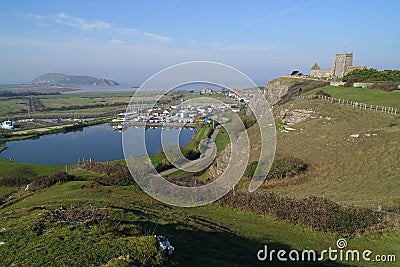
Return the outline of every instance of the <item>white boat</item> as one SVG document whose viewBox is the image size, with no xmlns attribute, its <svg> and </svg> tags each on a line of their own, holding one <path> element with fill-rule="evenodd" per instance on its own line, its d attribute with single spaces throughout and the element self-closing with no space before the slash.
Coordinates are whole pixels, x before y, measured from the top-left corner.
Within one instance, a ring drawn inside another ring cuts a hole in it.
<svg viewBox="0 0 400 267">
<path fill-rule="evenodd" d="M 127 129 L 128 128 L 127 125 L 123 124 L 121 124 L 113 126 L 113 128 L 114 130 L 123 131 Z"/>
<path fill-rule="evenodd" d="M 34 119 L 32 118 L 30 119 L 26 119 L 18 120 L 18 122 L 34 122 Z"/>
<path fill-rule="evenodd" d="M 117 118 L 112 120 L 112 122 L 117 123 L 118 122 L 122 122 L 120 123 L 124 122 L 127 122 L 128 120 L 128 118 L 124 117 L 122 118 Z"/>
<path fill-rule="evenodd" d="M 0 124 L 0 128 L 9 130 L 13 130 L 15 128 L 12 121 L 10 120 L 6 120 L 8 121 L 5 121 Z"/>
<path fill-rule="evenodd" d="M 131 113 L 121 113 L 117 115 L 117 118 L 113 119 L 112 122 L 126 122 L 130 119 L 129 114 Z"/>
</svg>

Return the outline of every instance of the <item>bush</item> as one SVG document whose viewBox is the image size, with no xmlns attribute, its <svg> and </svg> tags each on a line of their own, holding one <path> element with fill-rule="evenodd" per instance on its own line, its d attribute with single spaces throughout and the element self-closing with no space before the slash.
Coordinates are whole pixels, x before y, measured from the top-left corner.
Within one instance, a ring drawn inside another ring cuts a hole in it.
<svg viewBox="0 0 400 267">
<path fill-rule="evenodd" d="M 267 176 L 267 179 L 271 180 L 272 179 L 280 179 L 288 177 L 292 177 L 298 174 L 307 170 L 308 165 L 303 160 L 296 158 L 292 156 L 288 156 L 284 157 L 275 159 Z M 245 175 L 248 177 L 253 177 L 255 173 L 257 167 L 259 163 L 258 161 L 254 161 L 249 163 L 245 171 Z"/>
<path fill-rule="evenodd" d="M 189 160 L 194 160 L 199 158 L 201 154 L 200 151 L 192 149 L 190 149 L 186 147 L 182 147 L 181 149 L 183 156 Z"/>
<path fill-rule="evenodd" d="M 308 165 L 303 160 L 296 158 L 292 156 L 286 156 L 281 158 L 275 159 L 267 176 L 267 179 L 280 179 L 288 177 L 292 177 L 298 174 L 307 170 Z"/>
<path fill-rule="evenodd" d="M 29 183 L 30 179 L 36 175 L 32 168 L 28 166 L 17 166 L 7 171 L 0 180 L 0 186 L 17 187 L 23 186 Z"/>
<path fill-rule="evenodd" d="M 366 82 L 393 82 L 400 81 L 400 70 L 389 70 L 377 71 L 379 70 L 372 68 L 368 68 L 370 69 L 362 69 L 354 70 L 345 75 L 342 79 L 342 81 L 350 81 L 357 82 L 361 81 Z"/>
<path fill-rule="evenodd" d="M 331 95 L 322 90 L 320 90 L 316 92 L 315 95 L 319 95 L 329 97 L 331 97 Z"/>
<path fill-rule="evenodd" d="M 165 170 L 169 169 L 173 167 L 173 165 L 167 161 L 167 163 L 163 162 L 159 162 L 155 168 L 158 171 L 156 172 L 161 172 Z"/>
<path fill-rule="evenodd" d="M 400 82 L 375 82 L 372 87 L 376 89 L 378 89 L 389 92 L 398 89 L 400 85 Z"/>
<path fill-rule="evenodd" d="M 76 177 L 63 171 L 58 171 L 58 172 L 51 174 L 47 176 L 39 176 L 32 180 L 30 184 L 29 190 L 37 190 L 43 188 L 49 187 L 55 184 L 69 181 L 73 181 L 76 180 Z"/>
<path fill-rule="evenodd" d="M 105 175 L 97 178 L 96 181 L 102 184 L 107 185 L 127 186 L 135 184 L 135 181 L 130 172 L 127 166 L 122 165 L 117 163 L 96 163 L 92 162 L 90 163 L 88 162 L 81 166 L 84 169 L 88 170 Z"/>
<path fill-rule="evenodd" d="M 344 236 L 354 236 L 355 234 L 362 233 L 368 230 L 374 230 L 381 226 L 382 214 L 371 209 L 352 207 L 343 207 L 334 202 L 321 197 L 311 196 L 304 198 L 298 199 L 281 196 L 273 193 L 252 193 L 236 192 L 235 195 L 229 194 L 218 201 L 220 205 L 249 210 L 258 214 L 271 216 L 277 219 L 304 226 L 319 231 L 328 232 Z"/>
<path fill-rule="evenodd" d="M 132 176 L 129 173 L 129 176 L 117 176 L 113 175 L 109 176 L 95 178 L 97 179 L 95 180 L 101 184 L 108 186 L 127 186 L 135 184 L 135 182 Z"/>
<path fill-rule="evenodd" d="M 255 116 L 248 116 L 250 117 L 246 117 L 242 118 L 243 123 L 246 129 L 247 129 L 254 125 L 257 121 Z"/>
</svg>

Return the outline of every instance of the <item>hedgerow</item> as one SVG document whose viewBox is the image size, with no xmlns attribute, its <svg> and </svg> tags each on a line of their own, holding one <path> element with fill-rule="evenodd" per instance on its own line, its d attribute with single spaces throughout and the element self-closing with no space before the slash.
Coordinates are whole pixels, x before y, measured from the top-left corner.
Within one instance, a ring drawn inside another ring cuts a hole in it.
<svg viewBox="0 0 400 267">
<path fill-rule="evenodd" d="M 368 208 L 360 208 L 351 206 L 347 207 L 341 206 L 334 202 L 322 197 L 310 196 L 300 199 L 281 196 L 274 193 L 251 193 L 237 192 L 234 194 L 228 194 L 218 201 L 219 205 L 248 210 L 259 214 L 271 216 L 279 220 L 287 221 L 287 222 L 303 226 L 319 231 L 328 232 L 344 236 L 352 236 L 370 230 L 375 230 L 380 228 L 382 220 L 382 213 Z"/>
</svg>

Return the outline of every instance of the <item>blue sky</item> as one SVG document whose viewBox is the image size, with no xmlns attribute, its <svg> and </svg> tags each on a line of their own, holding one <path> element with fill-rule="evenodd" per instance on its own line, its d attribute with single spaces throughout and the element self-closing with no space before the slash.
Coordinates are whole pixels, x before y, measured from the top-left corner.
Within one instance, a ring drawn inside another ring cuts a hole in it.
<svg viewBox="0 0 400 267">
<path fill-rule="evenodd" d="M 43 73 L 54 72 L 100 76 L 122 82 L 140 83 L 156 72 L 171 65 L 188 61 L 201 60 L 215 61 L 230 65 L 242 71 L 260 85 L 297 68 L 306 74 L 316 61 L 324 69 L 332 66 L 335 53 L 349 51 L 354 53 L 354 65 L 364 65 L 381 69 L 400 69 L 400 59 L 400 25 L 399 21 L 400 1 L 300 1 L 217 1 L 170 0 L 148 1 L 103 1 L 45 0 L 41 1 L 1 0 L 0 5 L 0 83 L 11 83 L 26 82 Z"/>
</svg>

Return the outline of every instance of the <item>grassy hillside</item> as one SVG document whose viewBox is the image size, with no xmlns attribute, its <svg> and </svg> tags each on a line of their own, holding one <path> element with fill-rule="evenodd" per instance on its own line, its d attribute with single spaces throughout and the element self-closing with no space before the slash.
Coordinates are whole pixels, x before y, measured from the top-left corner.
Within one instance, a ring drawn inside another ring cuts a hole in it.
<svg viewBox="0 0 400 267">
<path fill-rule="evenodd" d="M 307 93 L 307 95 L 311 94 L 315 94 L 317 91 L 322 90 L 327 93 L 331 95 L 332 97 L 337 98 L 356 101 L 360 103 L 376 105 L 396 108 L 400 109 L 400 92 L 395 91 L 387 92 L 380 90 L 376 89 L 364 88 L 358 88 L 350 87 L 346 88 L 344 87 L 330 86 L 326 86 L 321 88 L 315 89 Z"/>
<path fill-rule="evenodd" d="M 291 180 L 272 181 L 265 185 L 265 188 L 296 196 L 318 195 L 327 197 L 339 203 L 346 205 L 351 204 L 371 207 L 400 205 L 400 167 L 398 163 L 400 159 L 400 117 L 367 110 L 354 109 L 348 106 L 329 103 L 322 100 L 304 100 L 302 101 L 292 101 L 276 109 L 275 114 L 282 114 L 286 111 L 301 110 L 313 110 L 311 117 L 294 125 L 289 125 L 296 130 L 285 133 L 278 130 L 277 143 L 277 153 L 283 155 L 291 155 L 304 160 L 310 165 L 309 170 L 306 174 Z"/>
<path fill-rule="evenodd" d="M 53 186 L 19 198 L 17 194 L 12 197 L 17 198 L 12 206 L 0 208 L 0 226 L 5 229 L 0 232 L 0 241 L 6 242 L 0 249 L 1 266 L 41 266 L 45 265 L 54 266 L 66 265 L 71 266 L 98 266 L 122 255 L 129 255 L 133 258 L 149 265 L 163 261 L 165 265 L 198 266 L 265 266 L 266 262 L 259 262 L 255 254 L 266 245 L 271 249 L 299 250 L 308 249 L 322 250 L 334 247 L 338 237 L 330 234 L 316 232 L 246 212 L 212 205 L 196 208 L 178 208 L 161 204 L 140 191 L 136 186 L 125 187 L 103 186 L 90 181 L 76 181 Z M 399 250 L 400 239 L 395 233 L 388 231 L 383 235 L 368 235 L 348 239 L 349 247 L 362 250 L 368 248 L 377 253 L 394 253 Z M 66 209 L 77 207 L 98 208 L 104 216 L 99 220 L 93 220 L 85 224 L 75 224 L 55 219 L 54 211 L 62 206 Z M 151 245 L 152 234 L 164 234 L 176 248 L 173 258 L 160 260 L 160 257 Z M 311 264 L 315 266 L 348 266 L 326 262 Z M 302 263 L 286 264 L 279 265 L 275 262 L 274 266 L 310 266 Z M 363 262 L 354 264 L 361 266 L 374 266 Z"/>
</svg>

